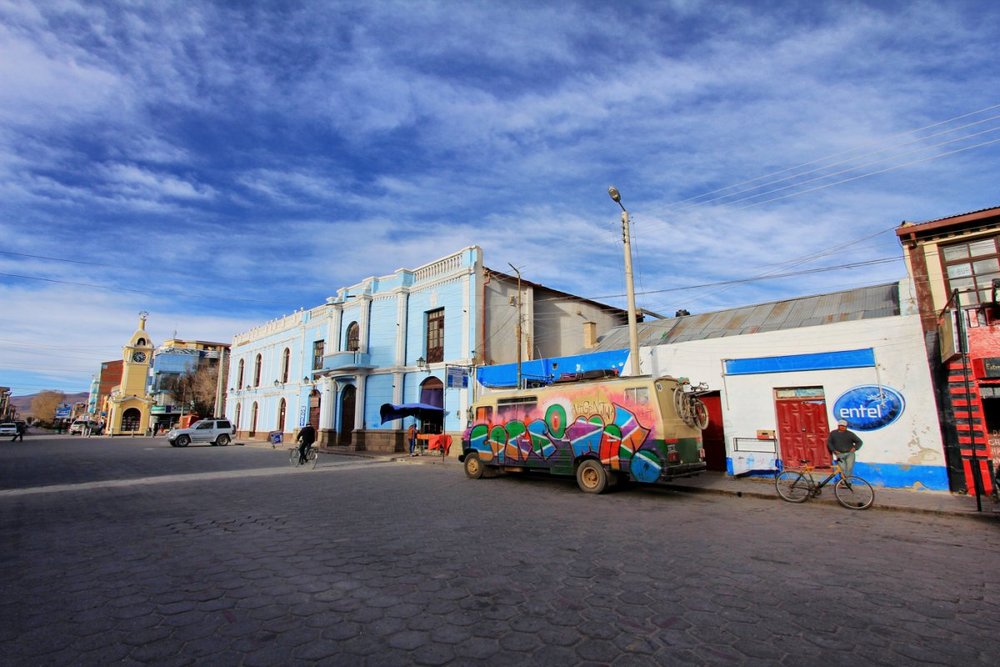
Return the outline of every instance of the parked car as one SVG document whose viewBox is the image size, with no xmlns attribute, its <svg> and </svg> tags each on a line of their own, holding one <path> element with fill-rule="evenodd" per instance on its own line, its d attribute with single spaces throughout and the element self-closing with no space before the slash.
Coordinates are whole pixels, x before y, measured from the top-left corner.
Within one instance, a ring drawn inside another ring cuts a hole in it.
<svg viewBox="0 0 1000 667">
<path fill-rule="evenodd" d="M 168 442 L 174 447 L 185 447 L 193 442 L 202 442 L 222 446 L 228 445 L 235 433 L 235 427 L 226 419 L 203 419 L 194 423 L 188 428 L 171 429 L 167 435 Z"/>
<path fill-rule="evenodd" d="M 17 425 L 13 422 L 5 422 L 0 424 L 0 437 L 12 437 L 18 435 L 18 429 Z"/>
<path fill-rule="evenodd" d="M 96 422 L 93 422 L 87 419 L 77 419 L 70 425 L 68 433 L 72 435 L 81 435 L 92 431 L 96 431 Z"/>
</svg>

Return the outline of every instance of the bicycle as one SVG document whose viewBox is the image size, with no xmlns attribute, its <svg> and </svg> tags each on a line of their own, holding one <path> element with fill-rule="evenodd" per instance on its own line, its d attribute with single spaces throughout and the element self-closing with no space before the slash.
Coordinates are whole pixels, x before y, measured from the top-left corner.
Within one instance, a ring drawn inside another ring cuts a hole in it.
<svg viewBox="0 0 1000 667">
<path fill-rule="evenodd" d="M 311 444 L 306 450 L 306 461 L 304 464 L 300 464 L 299 459 L 300 459 L 298 447 L 289 448 L 289 465 L 293 467 L 297 467 L 300 465 L 305 465 L 310 467 L 311 470 L 316 468 L 318 461 L 318 452 Z"/>
<path fill-rule="evenodd" d="M 817 483 L 812 474 L 814 467 L 809 461 L 802 460 L 802 470 L 787 469 L 778 473 L 775 478 L 775 486 L 779 496 L 788 502 L 800 503 L 820 495 L 822 488 L 839 476 L 834 486 L 835 497 L 844 508 L 855 510 L 865 510 L 873 504 L 875 495 L 873 487 L 865 480 L 855 475 L 844 478 L 839 460 L 834 459 L 833 470 L 829 476 Z"/>
<path fill-rule="evenodd" d="M 707 408 L 698 396 L 708 391 L 708 386 L 704 382 L 696 386 L 691 385 L 689 378 L 678 378 L 678 384 L 673 393 L 675 411 L 686 425 L 704 430 L 708 427 L 709 417 Z"/>
</svg>

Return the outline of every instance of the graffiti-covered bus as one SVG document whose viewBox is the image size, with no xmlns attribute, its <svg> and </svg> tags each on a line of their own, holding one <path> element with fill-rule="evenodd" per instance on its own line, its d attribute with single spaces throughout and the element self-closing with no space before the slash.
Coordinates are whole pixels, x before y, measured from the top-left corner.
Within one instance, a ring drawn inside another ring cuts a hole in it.
<svg viewBox="0 0 1000 667">
<path fill-rule="evenodd" d="M 701 430 L 706 424 L 678 414 L 679 399 L 688 399 L 680 382 L 672 377 L 639 376 L 555 384 L 539 388 L 494 392 L 477 400 L 470 408 L 469 424 L 463 436 L 461 459 L 467 476 L 474 479 L 504 471 L 546 471 L 555 475 L 575 476 L 581 490 L 595 494 L 629 481 L 651 483 L 698 474 L 706 469 Z"/>
</svg>

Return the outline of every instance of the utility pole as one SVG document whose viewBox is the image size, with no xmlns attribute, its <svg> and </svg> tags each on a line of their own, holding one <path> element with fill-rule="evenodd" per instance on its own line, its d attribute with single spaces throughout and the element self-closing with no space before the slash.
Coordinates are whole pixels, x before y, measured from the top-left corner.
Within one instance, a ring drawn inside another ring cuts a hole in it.
<svg viewBox="0 0 1000 667">
<path fill-rule="evenodd" d="M 510 263 L 507 264 L 513 269 L 517 276 L 517 306 L 518 316 L 516 332 L 517 344 L 517 389 L 522 389 L 522 327 L 521 276 L 519 270 Z"/>
<path fill-rule="evenodd" d="M 621 202 L 620 192 L 612 185 L 608 190 L 610 196 L 621 208 L 622 229 L 624 248 L 628 314 L 628 324 L 630 348 L 631 370 L 631 375 L 636 376 L 640 375 L 640 368 L 636 310 L 632 266 L 629 221 L 629 214 Z"/>
<path fill-rule="evenodd" d="M 213 413 L 213 417 L 220 418 L 224 416 L 224 389 L 226 377 L 226 360 L 228 349 L 223 347 L 220 351 L 217 369 L 217 383 Z"/>
</svg>

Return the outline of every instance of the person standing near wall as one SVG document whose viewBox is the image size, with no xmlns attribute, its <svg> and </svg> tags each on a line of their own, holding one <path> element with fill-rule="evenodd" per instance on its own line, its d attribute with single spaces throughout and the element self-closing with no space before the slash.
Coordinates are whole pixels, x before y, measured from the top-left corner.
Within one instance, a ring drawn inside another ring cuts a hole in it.
<svg viewBox="0 0 1000 667">
<path fill-rule="evenodd" d="M 417 442 L 417 433 L 416 420 L 414 420 L 410 425 L 407 431 L 407 439 L 409 447 L 409 456 L 415 456 L 415 450 Z"/>
<path fill-rule="evenodd" d="M 863 442 L 856 434 L 848 430 L 846 420 L 840 419 L 837 429 L 831 432 L 828 437 L 827 446 L 829 451 L 840 460 L 843 478 L 848 478 L 852 475 L 855 461 L 855 452 L 862 447 Z"/>
</svg>

